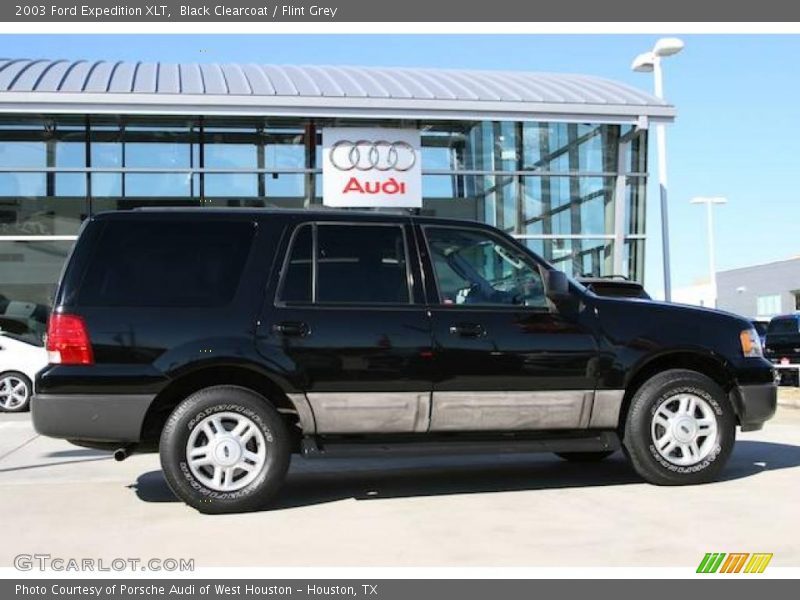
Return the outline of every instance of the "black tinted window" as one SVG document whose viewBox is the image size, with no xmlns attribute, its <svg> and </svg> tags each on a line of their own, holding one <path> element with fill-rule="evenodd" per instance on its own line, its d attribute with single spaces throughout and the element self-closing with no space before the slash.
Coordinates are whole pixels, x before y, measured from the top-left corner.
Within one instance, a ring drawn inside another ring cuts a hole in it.
<svg viewBox="0 0 800 600">
<path fill-rule="evenodd" d="M 303 225 L 296 231 L 289 254 L 289 258 L 286 268 L 280 299 L 285 302 L 312 302 L 312 229 L 311 225 Z"/>
<path fill-rule="evenodd" d="M 409 296 L 405 246 L 402 228 L 398 226 L 373 226 L 320 224 L 317 229 L 318 240 L 317 271 L 317 301 L 336 303 L 409 303 Z"/>
<path fill-rule="evenodd" d="M 254 228 L 251 223 L 243 222 L 139 221 L 107 222 L 91 257 L 78 299 L 79 304 L 90 306 L 168 307 L 185 306 L 199 307 L 222 306 L 231 301 L 238 287 L 242 271 L 251 246 Z"/>
</svg>

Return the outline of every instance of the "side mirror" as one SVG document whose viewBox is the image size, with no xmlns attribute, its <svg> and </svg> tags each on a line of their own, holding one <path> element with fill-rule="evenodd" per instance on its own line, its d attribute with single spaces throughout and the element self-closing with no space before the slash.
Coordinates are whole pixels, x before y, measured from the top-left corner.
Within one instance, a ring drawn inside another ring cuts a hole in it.
<svg viewBox="0 0 800 600">
<path fill-rule="evenodd" d="M 571 298 L 569 287 L 569 282 L 566 274 L 558 270 L 551 270 L 546 272 L 545 286 L 546 290 L 546 295 L 548 299 L 557 304 Z"/>
</svg>

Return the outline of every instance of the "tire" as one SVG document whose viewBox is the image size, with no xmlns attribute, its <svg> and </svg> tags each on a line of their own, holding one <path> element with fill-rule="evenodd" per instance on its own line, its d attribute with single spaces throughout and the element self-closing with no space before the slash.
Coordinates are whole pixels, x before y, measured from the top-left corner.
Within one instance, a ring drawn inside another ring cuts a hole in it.
<svg viewBox="0 0 800 600">
<path fill-rule="evenodd" d="M 0 412 L 18 413 L 28 411 L 30 407 L 30 401 L 32 396 L 33 386 L 31 381 L 27 376 L 22 373 L 14 371 L 8 371 L 0 374 Z"/>
<path fill-rule="evenodd" d="M 626 418 L 623 445 L 635 471 L 647 481 L 657 485 L 682 485 L 706 483 L 715 480 L 727 462 L 735 442 L 736 417 L 725 392 L 709 377 L 693 371 L 676 369 L 660 373 L 644 383 L 634 395 Z"/>
<path fill-rule="evenodd" d="M 290 437 L 283 418 L 266 398 L 248 389 L 234 386 L 215 386 L 198 391 L 179 404 L 168 419 L 161 435 L 159 449 L 162 468 L 168 485 L 178 498 L 202 513 L 215 514 L 252 511 L 264 508 L 279 490 L 288 470 L 291 454 Z M 195 450 L 190 457 L 189 448 Z"/>
<path fill-rule="evenodd" d="M 595 452 L 556 452 L 555 454 L 559 457 L 567 461 L 571 462 L 588 463 L 599 462 L 614 454 L 614 451 L 599 451 Z"/>
</svg>

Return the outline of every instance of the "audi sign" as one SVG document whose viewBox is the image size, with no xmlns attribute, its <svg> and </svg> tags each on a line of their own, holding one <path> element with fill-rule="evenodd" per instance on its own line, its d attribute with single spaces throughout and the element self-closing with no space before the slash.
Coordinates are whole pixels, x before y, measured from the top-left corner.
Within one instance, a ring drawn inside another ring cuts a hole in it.
<svg viewBox="0 0 800 600">
<path fill-rule="evenodd" d="M 416 130 L 376 128 L 323 128 L 323 205 L 337 207 L 421 207 L 420 133 Z"/>
</svg>

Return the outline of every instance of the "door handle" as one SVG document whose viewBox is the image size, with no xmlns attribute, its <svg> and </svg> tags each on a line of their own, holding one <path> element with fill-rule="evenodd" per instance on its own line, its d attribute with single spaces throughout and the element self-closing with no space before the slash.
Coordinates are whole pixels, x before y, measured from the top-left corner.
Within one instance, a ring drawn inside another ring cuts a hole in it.
<svg viewBox="0 0 800 600">
<path fill-rule="evenodd" d="M 305 322 L 291 321 L 285 321 L 273 325 L 272 330 L 276 333 L 286 336 L 303 337 L 307 336 L 310 332 L 310 328 Z"/>
<path fill-rule="evenodd" d="M 464 337 L 481 337 L 485 335 L 486 331 L 482 325 L 474 323 L 459 323 L 451 326 L 450 325 L 449 332 L 454 335 L 458 335 Z"/>
</svg>

